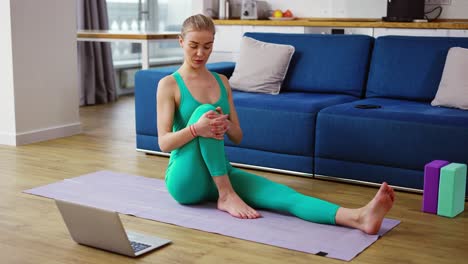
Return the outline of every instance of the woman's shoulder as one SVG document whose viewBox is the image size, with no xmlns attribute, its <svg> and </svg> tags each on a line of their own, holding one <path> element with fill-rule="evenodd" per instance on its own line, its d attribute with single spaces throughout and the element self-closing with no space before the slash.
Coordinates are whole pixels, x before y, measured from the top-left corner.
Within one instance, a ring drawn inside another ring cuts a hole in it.
<svg viewBox="0 0 468 264">
<path fill-rule="evenodd" d="M 215 72 L 211 72 L 214 74 L 218 75 L 223 82 L 228 81 L 228 78 L 223 74 L 222 74 Z"/>
<path fill-rule="evenodd" d="M 160 80 L 158 84 L 158 90 L 160 89 L 169 90 L 173 90 L 177 87 L 177 83 L 175 79 L 172 75 L 168 75 L 160 79 Z"/>
<path fill-rule="evenodd" d="M 161 79 L 160 80 L 157 87 L 158 93 L 159 94 L 164 94 L 167 96 L 174 96 L 177 90 L 177 83 L 175 79 L 172 75 L 167 75 L 169 76 L 166 76 Z"/>
<path fill-rule="evenodd" d="M 231 89 L 228 78 L 225 75 L 217 73 L 223 83 L 225 88 L 228 93 L 230 93 Z"/>
<path fill-rule="evenodd" d="M 168 75 L 166 76 L 161 79 L 160 80 L 158 84 L 159 87 L 164 86 L 172 86 L 176 85 L 176 81 L 174 77 L 172 75 Z"/>
</svg>

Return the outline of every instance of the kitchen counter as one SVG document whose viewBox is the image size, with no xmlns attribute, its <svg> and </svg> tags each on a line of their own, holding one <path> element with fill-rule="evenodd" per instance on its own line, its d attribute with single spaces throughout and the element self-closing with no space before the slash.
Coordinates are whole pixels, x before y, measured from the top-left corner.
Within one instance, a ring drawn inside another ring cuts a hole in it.
<svg viewBox="0 0 468 264">
<path fill-rule="evenodd" d="M 343 28 L 347 27 L 360 28 L 399 28 L 422 29 L 455 29 L 464 30 L 468 29 L 468 19 L 452 20 L 447 19 L 430 22 L 385 22 L 378 19 L 367 19 L 325 18 L 298 18 L 293 20 L 242 20 L 238 19 L 218 20 L 214 20 L 215 25 L 241 25 L 264 26 L 293 26 L 316 27 L 339 27 Z"/>
</svg>

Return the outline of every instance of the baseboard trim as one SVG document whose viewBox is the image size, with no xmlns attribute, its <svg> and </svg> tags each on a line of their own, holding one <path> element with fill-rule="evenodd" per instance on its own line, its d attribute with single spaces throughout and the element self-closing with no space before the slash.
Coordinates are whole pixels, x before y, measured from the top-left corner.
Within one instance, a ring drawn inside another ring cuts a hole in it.
<svg viewBox="0 0 468 264">
<path fill-rule="evenodd" d="M 380 187 L 380 185 L 382 184 L 369 182 L 350 179 L 341 178 L 329 176 L 315 174 L 314 177 L 317 179 L 325 180 L 330 181 L 340 182 L 353 184 L 360 185 L 375 187 Z M 391 185 L 390 186 L 396 190 L 414 193 L 422 193 L 423 191 L 419 189 L 403 187 L 399 186 Z"/>
<path fill-rule="evenodd" d="M 60 126 L 51 127 L 43 129 L 37 130 L 33 130 L 16 134 L 15 139 L 16 137 L 16 145 L 22 145 L 34 143 L 53 139 L 75 135 L 81 133 L 81 122 L 76 122 L 78 123 L 73 123 Z"/>
<path fill-rule="evenodd" d="M 135 149 L 139 152 L 143 152 L 147 154 L 149 154 L 168 157 L 170 156 L 170 153 L 167 153 L 158 151 L 154 151 L 143 149 L 136 148 L 138 149 Z"/>
<path fill-rule="evenodd" d="M 231 165 L 242 168 L 258 170 L 270 172 L 285 174 L 297 176 L 312 178 L 313 176 L 313 174 L 301 172 L 286 170 L 260 166 L 245 164 L 241 163 L 237 163 L 231 162 Z"/>
<path fill-rule="evenodd" d="M 240 163 L 238 163 L 230 162 L 231 165 L 235 167 L 258 170 L 277 173 L 287 174 L 296 176 L 307 177 L 313 177 L 313 174 L 294 171 L 279 169 L 259 166 Z M 157 151 L 153 151 L 142 149 L 136 148 L 137 151 L 160 156 L 165 156 L 167 157 L 171 155 L 168 153 Z"/>
<path fill-rule="evenodd" d="M 312 177 L 316 179 L 323 180 L 353 184 L 363 186 L 379 187 L 381 184 L 363 181 L 348 179 L 329 176 L 314 174 L 305 173 L 293 171 L 277 169 L 275 168 L 264 167 L 239 163 L 235 163 L 231 162 L 233 166 L 242 168 L 260 170 L 270 172 L 280 173 L 285 174 L 310 178 Z M 423 193 L 423 190 L 417 189 L 398 186 L 390 185 L 396 190 L 413 193 L 419 193 L 419 194 Z M 168 157 L 171 155 L 168 153 L 156 151 L 153 151 L 142 149 L 137 149 L 137 151 L 160 156 L 164 156 Z"/>
</svg>

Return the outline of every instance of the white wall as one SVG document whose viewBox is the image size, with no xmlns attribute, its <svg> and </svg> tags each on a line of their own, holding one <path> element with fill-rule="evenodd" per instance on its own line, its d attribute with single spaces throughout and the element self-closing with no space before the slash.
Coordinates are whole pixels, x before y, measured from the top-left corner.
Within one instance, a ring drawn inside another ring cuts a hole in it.
<svg viewBox="0 0 468 264">
<path fill-rule="evenodd" d="M 4 142 L 4 144 L 12 145 L 16 145 L 15 134 L 14 99 L 13 75 L 12 58 L 11 32 L 10 13 L 10 1 L 0 1 L 0 32 L 2 32 L 2 36 L 0 38 L 0 79 L 2 84 L 0 87 L 0 143 Z"/>
<path fill-rule="evenodd" d="M 267 0 L 272 9 L 279 9 L 284 10 L 289 9 L 298 17 L 315 17 L 338 18 L 380 18 L 386 15 L 387 0 L 287 0 Z M 441 18 L 459 18 L 468 19 L 468 0 L 451 0 L 451 5 L 443 5 L 443 10 Z M 202 7 L 203 3 L 205 6 L 217 0 L 193 0 L 193 13 L 204 13 Z M 232 3 L 241 3 L 243 0 L 231 0 Z M 427 5 L 426 10 L 431 10 L 434 6 Z"/>
<path fill-rule="evenodd" d="M 466 0 L 451 0 L 451 5 L 447 6 L 448 5 L 443 5 L 443 11 L 441 17 L 442 18 L 459 18 L 468 19 L 468 1 Z M 426 11 L 430 10 L 435 6 L 431 6 L 430 5 L 426 6 Z"/>
<path fill-rule="evenodd" d="M 10 14 L 13 68 L 14 96 L 6 99 L 10 104 L 14 101 L 14 116 L 16 121 L 15 138 L 18 145 L 60 137 L 72 135 L 80 132 L 79 109 L 79 96 L 77 82 L 76 16 L 76 8 L 75 1 L 69 0 L 10 0 L 11 13 Z M 2 26 L 6 18 L 2 15 L 1 22 Z M 0 118 L 0 124 L 4 121 L 3 114 Z M 0 142 L 2 144 L 9 144 L 9 142 Z"/>
</svg>

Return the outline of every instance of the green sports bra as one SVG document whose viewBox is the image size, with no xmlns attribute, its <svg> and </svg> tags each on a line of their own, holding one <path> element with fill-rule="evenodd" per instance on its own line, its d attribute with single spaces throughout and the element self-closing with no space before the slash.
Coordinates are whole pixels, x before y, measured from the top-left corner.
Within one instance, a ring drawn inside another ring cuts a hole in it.
<svg viewBox="0 0 468 264">
<path fill-rule="evenodd" d="M 175 79 L 179 88 L 180 94 L 180 103 L 179 108 L 175 110 L 173 126 L 173 132 L 178 131 L 186 127 L 189 120 L 192 114 L 198 106 L 203 105 L 194 98 L 188 89 L 183 80 L 183 79 L 178 71 L 175 71 L 172 75 Z M 212 105 L 216 107 L 220 106 L 222 109 L 224 114 L 230 114 L 230 109 L 228 99 L 227 92 L 223 83 L 219 75 L 215 72 L 211 72 L 217 81 L 220 88 L 220 97 L 218 101 Z"/>
</svg>

